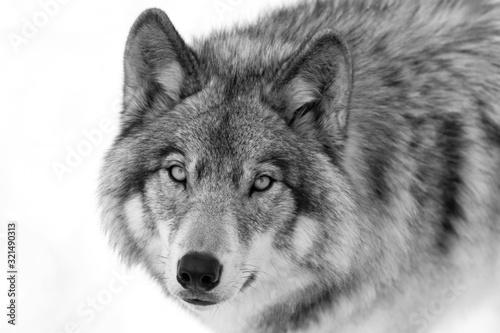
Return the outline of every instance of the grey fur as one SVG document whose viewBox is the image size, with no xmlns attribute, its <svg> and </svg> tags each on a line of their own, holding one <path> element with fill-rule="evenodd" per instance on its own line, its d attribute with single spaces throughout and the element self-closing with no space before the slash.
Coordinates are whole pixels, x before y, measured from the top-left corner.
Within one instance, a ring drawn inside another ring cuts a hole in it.
<svg viewBox="0 0 500 333">
<path fill-rule="evenodd" d="M 324 314 L 335 323 L 335 332 L 361 331 L 374 313 L 391 313 L 379 328 L 385 332 L 418 331 L 418 325 L 408 319 L 413 311 L 429 301 L 434 293 L 459 274 L 473 281 L 485 277 L 498 278 L 500 225 L 500 6 L 497 0 L 308 1 L 264 16 L 253 24 L 215 32 L 187 47 L 164 13 L 156 8 L 142 13 L 130 33 L 125 56 L 124 116 L 121 133 L 106 157 L 101 176 L 100 194 L 105 228 L 112 243 L 129 263 L 143 263 L 164 288 L 167 295 L 175 297 L 166 286 L 172 279 L 153 266 L 148 248 L 167 220 L 172 245 L 183 225 L 195 219 L 199 229 L 186 246 L 207 242 L 214 252 L 233 246 L 225 242 L 225 223 L 236 228 L 241 252 L 251 251 L 253 239 L 272 232 L 274 252 L 287 259 L 299 276 L 314 276 L 284 298 L 277 298 L 237 329 L 252 332 L 330 331 Z M 277 180 L 270 192 L 247 194 L 252 181 L 245 167 L 256 168 L 265 162 Z M 186 166 L 193 162 L 195 170 L 183 189 L 165 176 L 166 162 L 176 154 L 181 155 Z M 315 221 L 315 237 L 305 255 L 298 255 L 293 243 L 301 217 Z M 140 196 L 144 232 L 132 231 L 123 208 L 133 196 Z M 240 284 L 258 289 L 260 280 L 267 272 L 255 271 Z M 290 82 L 300 77 L 300 96 L 313 96 L 300 102 Z M 165 68 L 181 79 L 159 78 Z M 482 277 L 469 276 L 473 270 Z"/>
</svg>

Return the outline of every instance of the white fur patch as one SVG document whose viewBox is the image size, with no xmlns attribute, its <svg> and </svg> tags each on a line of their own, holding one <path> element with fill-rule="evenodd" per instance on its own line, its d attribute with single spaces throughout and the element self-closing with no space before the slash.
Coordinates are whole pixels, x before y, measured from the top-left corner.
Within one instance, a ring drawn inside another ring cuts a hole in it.
<svg viewBox="0 0 500 333">
<path fill-rule="evenodd" d="M 179 63 L 175 62 L 170 63 L 167 67 L 162 69 L 160 73 L 157 74 L 157 79 L 164 89 L 170 98 L 177 102 L 179 99 L 181 87 L 182 83 L 184 79 L 184 73 Z"/>
<path fill-rule="evenodd" d="M 291 262 L 289 257 L 272 247 L 276 236 L 272 231 L 262 235 L 258 235 L 252 240 L 247 259 L 243 261 L 242 269 L 256 272 L 257 278 L 251 287 L 246 289 L 243 293 L 239 292 L 233 300 L 212 308 L 203 313 L 199 313 L 209 326 L 217 332 L 246 332 L 251 331 L 248 326 L 264 309 L 275 304 L 278 300 L 283 299 L 315 283 L 314 275 L 309 270 L 298 267 Z"/>
<path fill-rule="evenodd" d="M 145 239 L 146 234 L 148 234 L 148 230 L 144 224 L 144 213 L 142 199 L 140 195 L 136 195 L 125 203 L 124 208 L 128 224 L 129 229 L 134 238 L 141 240 Z"/>
<path fill-rule="evenodd" d="M 318 231 L 317 222 L 309 218 L 305 217 L 299 217 L 295 228 L 292 243 L 298 255 L 303 256 L 307 254 L 313 246 L 314 242 L 318 235 L 319 229 Z"/>
<path fill-rule="evenodd" d="M 297 77 L 292 80 L 289 86 L 289 101 L 289 110 L 295 110 L 304 105 L 310 102 L 317 100 L 320 95 L 316 88 L 311 84 L 307 82 L 303 79 L 301 77 Z"/>
</svg>

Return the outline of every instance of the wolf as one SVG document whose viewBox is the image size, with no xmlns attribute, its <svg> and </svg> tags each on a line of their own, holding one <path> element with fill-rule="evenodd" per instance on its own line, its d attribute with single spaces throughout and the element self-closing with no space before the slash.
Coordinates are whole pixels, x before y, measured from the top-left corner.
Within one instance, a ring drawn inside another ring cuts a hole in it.
<svg viewBox="0 0 500 333">
<path fill-rule="evenodd" d="M 103 226 L 112 245 L 129 265 L 142 265 L 169 296 L 217 332 L 426 332 L 461 309 L 468 312 L 479 304 L 498 304 L 500 231 L 500 2 L 496 0 L 401 0 L 305 1 L 264 14 L 254 22 L 215 32 L 186 44 L 162 9 L 146 9 L 132 26 L 125 46 L 123 102 L 119 133 L 105 157 L 100 176 L 99 192 Z"/>
</svg>

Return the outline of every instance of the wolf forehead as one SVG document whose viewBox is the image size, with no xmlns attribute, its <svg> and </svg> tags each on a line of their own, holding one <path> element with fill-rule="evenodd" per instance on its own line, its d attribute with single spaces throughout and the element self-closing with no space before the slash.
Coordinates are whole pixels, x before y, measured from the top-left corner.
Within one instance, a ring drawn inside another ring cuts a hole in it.
<svg viewBox="0 0 500 333">
<path fill-rule="evenodd" d="M 270 163 L 282 167 L 291 167 L 293 160 L 300 157 L 300 148 L 296 143 L 295 133 L 291 131 L 281 117 L 267 106 L 259 101 L 259 97 L 242 94 L 229 99 L 213 89 L 207 89 L 188 98 L 172 110 L 166 111 L 164 115 L 144 127 L 136 136 L 146 142 L 151 147 L 157 147 L 159 157 L 165 157 L 170 154 L 176 153 L 188 162 L 195 163 L 199 172 L 205 168 L 220 170 L 235 168 L 242 168 L 244 164 Z"/>
</svg>

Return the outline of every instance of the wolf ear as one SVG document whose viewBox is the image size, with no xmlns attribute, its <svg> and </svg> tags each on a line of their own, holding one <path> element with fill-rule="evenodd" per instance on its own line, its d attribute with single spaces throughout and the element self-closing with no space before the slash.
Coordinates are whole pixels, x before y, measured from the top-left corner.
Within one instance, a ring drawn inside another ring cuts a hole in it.
<svg viewBox="0 0 500 333">
<path fill-rule="evenodd" d="M 329 28 L 317 33 L 310 39 L 302 44 L 294 55 L 286 61 L 276 79 L 267 90 L 266 99 L 274 108 L 278 110 L 290 126 L 302 134 L 308 136 L 313 135 L 330 152 L 335 153 L 338 147 L 342 145 L 345 137 L 350 97 L 353 83 L 352 76 L 352 61 L 349 49 L 344 39 L 337 33 Z"/>
<path fill-rule="evenodd" d="M 144 116 L 153 116 L 171 108 L 181 99 L 193 93 L 199 88 L 198 71 L 198 62 L 194 53 L 184 42 L 165 13 L 158 9 L 148 9 L 141 13 L 130 30 L 126 45 L 124 60 L 125 81 L 124 86 L 124 103 L 123 118 L 124 122 L 136 121 Z"/>
</svg>

